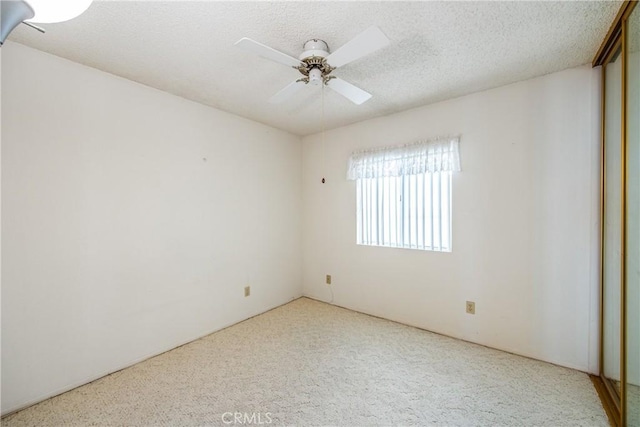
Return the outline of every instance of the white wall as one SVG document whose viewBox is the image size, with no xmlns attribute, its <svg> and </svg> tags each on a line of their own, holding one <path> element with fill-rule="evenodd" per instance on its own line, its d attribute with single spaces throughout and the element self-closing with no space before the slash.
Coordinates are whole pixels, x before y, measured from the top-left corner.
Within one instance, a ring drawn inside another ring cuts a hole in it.
<svg viewBox="0 0 640 427">
<path fill-rule="evenodd" d="M 319 134 L 303 138 L 303 275 L 305 295 L 324 300 L 331 299 L 329 287 L 324 284 L 325 274 L 332 274 L 334 302 L 339 305 L 474 342 L 582 370 L 597 372 L 599 249 L 599 71 L 585 66 L 326 132 L 324 148 Z M 362 246 L 356 246 L 356 217 L 355 182 L 345 180 L 348 156 L 352 151 L 376 146 L 409 143 L 419 139 L 460 134 L 462 171 L 453 178 L 453 253 L 442 253 Z M 476 301 L 476 315 L 465 314 L 465 300 Z"/>
<path fill-rule="evenodd" d="M 2 47 L 2 393 L 3 414 L 88 381 L 284 303 L 301 295 L 301 199 L 301 138 L 10 42 Z M 251 284 L 252 296 L 244 299 L 243 286 Z"/>
</svg>

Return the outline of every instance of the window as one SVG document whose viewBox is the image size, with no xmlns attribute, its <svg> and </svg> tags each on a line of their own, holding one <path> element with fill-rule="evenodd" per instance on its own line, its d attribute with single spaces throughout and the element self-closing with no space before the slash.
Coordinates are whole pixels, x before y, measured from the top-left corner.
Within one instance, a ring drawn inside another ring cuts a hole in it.
<svg viewBox="0 0 640 427">
<path fill-rule="evenodd" d="M 356 153 L 351 156 L 349 168 L 348 178 L 356 181 L 357 205 L 357 244 L 449 252 L 452 244 L 451 213 L 452 172 L 459 170 L 458 138 L 445 138 L 432 141 L 422 142 L 405 146 L 380 149 Z"/>
<path fill-rule="evenodd" d="M 440 251 L 451 251 L 451 172 L 439 172 L 396 177 L 366 178 L 357 180 L 357 244 Z"/>
</svg>

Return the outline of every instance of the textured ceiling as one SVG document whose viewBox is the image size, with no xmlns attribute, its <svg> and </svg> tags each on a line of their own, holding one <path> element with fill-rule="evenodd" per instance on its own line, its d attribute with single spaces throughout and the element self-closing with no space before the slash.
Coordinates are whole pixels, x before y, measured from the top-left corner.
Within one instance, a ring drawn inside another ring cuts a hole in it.
<svg viewBox="0 0 640 427">
<path fill-rule="evenodd" d="M 588 63 L 597 50 L 620 6 L 618 1 L 451 2 L 333 2 L 95 1 L 86 13 L 67 23 L 45 25 L 47 33 L 43 35 L 22 25 L 8 39 L 156 88 L 300 135 L 306 135 L 322 130 L 321 88 L 308 86 L 295 98 L 276 106 L 266 103 L 270 96 L 300 76 L 296 70 L 250 54 L 233 46 L 241 37 L 249 37 L 297 58 L 303 43 L 310 38 L 324 39 L 333 51 L 370 26 L 377 24 L 392 42 L 388 47 L 336 70 L 334 74 L 371 93 L 374 98 L 358 107 L 331 90 L 325 89 L 325 125 L 327 129 L 486 89 Z"/>
</svg>

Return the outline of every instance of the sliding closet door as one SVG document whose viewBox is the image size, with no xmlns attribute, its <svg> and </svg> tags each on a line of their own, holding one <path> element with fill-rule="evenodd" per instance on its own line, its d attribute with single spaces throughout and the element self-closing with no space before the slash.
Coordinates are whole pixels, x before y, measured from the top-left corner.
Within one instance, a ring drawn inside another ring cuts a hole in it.
<svg viewBox="0 0 640 427">
<path fill-rule="evenodd" d="M 626 371 L 626 401 L 625 408 L 627 426 L 640 426 L 640 8 L 636 7 L 627 20 L 626 60 L 627 64 L 626 98 L 627 104 L 627 163 L 626 234 Z"/>
<path fill-rule="evenodd" d="M 600 376 L 593 379 L 614 425 L 624 427 L 640 427 L 640 8 L 636 0 L 625 0 L 621 5 L 619 12 L 593 61 L 593 66 L 603 66 L 603 82 L 602 211 L 601 343 Z"/>
<path fill-rule="evenodd" d="M 621 368 L 620 364 L 621 334 L 621 263 L 622 241 L 621 225 L 622 215 L 621 127 L 622 77 L 622 57 L 620 47 L 618 47 L 607 64 L 604 65 L 605 80 L 604 115 L 604 196 L 603 212 L 604 218 L 603 241 L 603 314 L 602 346 L 603 367 L 603 375 L 616 394 L 620 397 Z"/>
</svg>

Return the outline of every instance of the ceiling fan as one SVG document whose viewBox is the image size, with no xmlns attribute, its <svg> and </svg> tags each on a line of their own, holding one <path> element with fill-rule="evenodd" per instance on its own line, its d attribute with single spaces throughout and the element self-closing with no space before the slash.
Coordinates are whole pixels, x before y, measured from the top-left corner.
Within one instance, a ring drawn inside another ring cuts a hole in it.
<svg viewBox="0 0 640 427">
<path fill-rule="evenodd" d="M 300 55 L 298 59 L 248 38 L 243 38 L 234 44 L 240 48 L 279 63 L 296 68 L 303 76 L 278 92 L 269 99 L 270 103 L 275 104 L 280 103 L 291 97 L 308 84 L 317 85 L 323 84 L 345 97 L 357 105 L 361 104 L 371 98 L 371 94 L 331 74 L 335 69 L 376 51 L 388 45 L 390 41 L 378 27 L 372 26 L 333 52 L 330 51 L 326 42 L 319 39 L 308 40 L 303 46 L 304 51 Z"/>
</svg>

